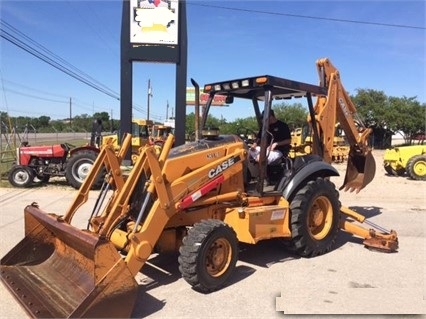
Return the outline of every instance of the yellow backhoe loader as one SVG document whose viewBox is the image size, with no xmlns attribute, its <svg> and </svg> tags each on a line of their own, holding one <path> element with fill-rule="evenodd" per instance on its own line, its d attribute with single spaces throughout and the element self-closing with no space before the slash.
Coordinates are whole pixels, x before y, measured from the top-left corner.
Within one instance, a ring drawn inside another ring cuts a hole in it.
<svg viewBox="0 0 426 319">
<path fill-rule="evenodd" d="M 136 298 L 137 284 L 133 277 L 139 272 L 153 252 L 179 251 L 179 269 L 184 279 L 197 291 L 208 292 L 221 288 L 232 274 L 238 259 L 238 242 L 253 244 L 273 238 L 281 238 L 287 241 L 301 257 L 312 257 L 323 254 L 333 249 L 339 229 L 364 238 L 364 246 L 391 253 L 399 248 L 396 231 L 388 231 L 370 222 L 363 216 L 339 204 L 339 193 L 329 178 L 339 174 L 330 164 L 335 122 L 339 120 L 351 145 L 347 171 L 342 188 L 358 191 L 366 186 L 374 177 L 375 165 L 367 139 L 371 130 L 354 125 L 355 110 L 340 82 L 339 73 L 326 58 L 317 62 L 321 85 L 313 85 L 268 75 L 216 82 L 204 86 L 204 92 L 209 94 L 201 124 L 205 125 L 210 106 L 216 94 L 225 95 L 228 105 L 238 98 L 252 101 L 255 114 L 260 118 L 259 100 L 263 102 L 263 138 L 268 130 L 268 116 L 274 99 L 306 97 L 310 111 L 310 122 L 314 132 L 313 150 L 315 154 L 298 157 L 293 161 L 285 158 L 271 168 L 266 161 L 267 138 L 261 140 L 260 160 L 258 164 L 250 163 L 247 146 L 238 135 L 217 135 L 172 148 L 175 136 L 169 135 L 158 158 L 152 145 L 142 147 L 132 169 L 126 175 L 120 168 L 121 159 L 131 145 L 131 135 L 126 135 L 118 155 L 111 144 L 104 146 L 69 209 L 60 215 L 45 212 L 35 202 L 24 208 L 25 222 L 25 238 L 1 259 L 1 280 L 32 317 L 130 317 Z M 84 208 L 92 191 L 91 186 L 101 168 L 109 172 L 94 207 Z M 90 212 L 86 230 L 73 225 L 74 216 Z M 249 165 L 258 165 L 258 176 L 249 178 Z M 317 99 L 314 107 L 312 100 L 313 95 Z"/>
<path fill-rule="evenodd" d="M 306 126 L 299 128 L 295 128 L 291 133 L 291 148 L 289 153 L 289 157 L 293 159 L 297 156 L 312 154 L 312 131 L 307 124 Z M 340 131 L 340 126 L 337 122 L 335 133 L 333 139 L 332 162 L 335 163 L 342 163 L 347 160 L 349 152 L 349 147 L 346 142 Z"/>
</svg>

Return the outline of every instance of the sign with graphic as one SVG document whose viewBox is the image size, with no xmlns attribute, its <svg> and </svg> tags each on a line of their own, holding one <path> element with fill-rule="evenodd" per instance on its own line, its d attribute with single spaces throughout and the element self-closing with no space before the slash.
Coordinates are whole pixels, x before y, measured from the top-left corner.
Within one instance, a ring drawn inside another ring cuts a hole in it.
<svg viewBox="0 0 426 319">
<path fill-rule="evenodd" d="M 174 45 L 178 45 L 178 14 L 179 0 L 130 0 L 130 44 L 153 44 Z"/>
<path fill-rule="evenodd" d="M 195 105 L 195 88 L 191 87 L 187 87 L 186 92 L 186 104 L 189 105 Z M 225 99 L 226 101 L 226 96 L 222 95 L 215 95 L 213 100 L 211 106 L 226 106 Z M 202 106 L 206 104 L 209 96 L 209 94 L 203 92 L 203 89 L 200 89 L 200 93 L 199 104 Z"/>
</svg>

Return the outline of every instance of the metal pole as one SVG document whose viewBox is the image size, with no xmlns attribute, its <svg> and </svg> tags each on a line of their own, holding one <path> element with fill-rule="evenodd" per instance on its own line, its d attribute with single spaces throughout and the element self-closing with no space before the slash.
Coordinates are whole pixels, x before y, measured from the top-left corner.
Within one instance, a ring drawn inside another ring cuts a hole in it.
<svg viewBox="0 0 426 319">
<path fill-rule="evenodd" d="M 70 127 L 72 127 L 72 99 L 70 96 L 69 105 L 69 115 Z"/>
<path fill-rule="evenodd" d="M 148 86 L 147 103 L 147 120 L 151 119 L 150 118 L 150 98 L 152 94 L 151 93 L 151 83 L 149 78 L 148 82 Z"/>
<path fill-rule="evenodd" d="M 187 41 L 188 43 L 187 34 L 186 9 L 186 1 L 179 1 L 179 20 L 180 24 L 179 29 L 179 61 L 176 65 L 176 81 L 175 114 L 174 112 L 175 120 L 175 146 L 185 144 L 186 108 L 186 98 L 187 76 Z"/>
<path fill-rule="evenodd" d="M 119 141 L 121 140 L 121 136 L 131 132 L 132 110 L 133 98 L 132 100 L 133 90 L 133 74 L 132 61 L 130 57 L 130 53 L 131 47 L 129 38 L 130 28 L 130 4 L 128 0 L 123 0 L 122 13 L 121 38 L 121 44 L 120 59 L 121 63 L 120 78 L 120 113 L 119 117 L 120 121 L 119 136 Z M 123 159 L 123 165 L 131 165 L 131 152 L 130 147 Z"/>
</svg>

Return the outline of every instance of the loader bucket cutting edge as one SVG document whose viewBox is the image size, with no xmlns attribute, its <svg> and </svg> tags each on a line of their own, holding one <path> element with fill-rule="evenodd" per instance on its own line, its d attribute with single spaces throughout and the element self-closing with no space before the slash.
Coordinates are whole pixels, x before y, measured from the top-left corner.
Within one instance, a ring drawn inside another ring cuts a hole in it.
<svg viewBox="0 0 426 319">
<path fill-rule="evenodd" d="M 341 191 L 343 188 L 346 192 L 348 190 L 352 192 L 354 189 L 357 193 L 372 181 L 375 175 L 376 167 L 375 161 L 373 156 L 369 150 L 366 155 L 361 155 L 355 154 L 351 151 L 349 154 L 346 173 L 343 185 L 340 188 Z"/>
<path fill-rule="evenodd" d="M 67 318 L 72 317 L 111 318 L 130 317 L 137 297 L 137 284 L 133 276 L 112 243 L 89 232 L 80 230 L 61 220 L 55 215 L 49 215 L 34 206 L 27 206 L 24 211 L 25 221 L 25 237 L 10 251 L 1 259 L 1 280 L 18 301 L 28 314 L 35 318 Z"/>
</svg>

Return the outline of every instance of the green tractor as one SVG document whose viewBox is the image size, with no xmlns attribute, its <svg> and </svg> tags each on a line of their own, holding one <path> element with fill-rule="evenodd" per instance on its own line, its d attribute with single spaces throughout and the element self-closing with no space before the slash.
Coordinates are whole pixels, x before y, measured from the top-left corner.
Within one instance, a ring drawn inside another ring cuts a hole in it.
<svg viewBox="0 0 426 319">
<path fill-rule="evenodd" d="M 384 156 L 384 169 L 389 175 L 402 176 L 406 174 L 412 179 L 417 180 L 426 180 L 426 145 L 413 145 L 409 146 L 394 147 L 386 150 Z"/>
</svg>

